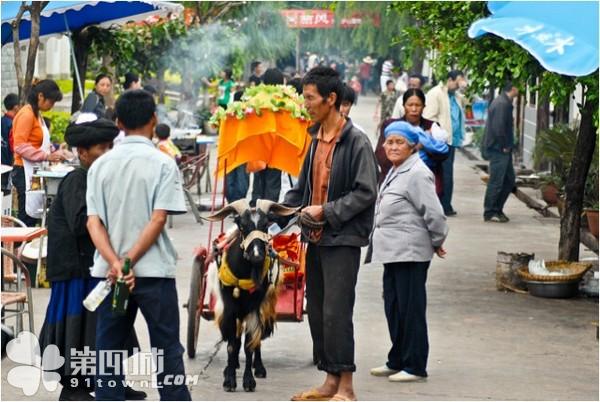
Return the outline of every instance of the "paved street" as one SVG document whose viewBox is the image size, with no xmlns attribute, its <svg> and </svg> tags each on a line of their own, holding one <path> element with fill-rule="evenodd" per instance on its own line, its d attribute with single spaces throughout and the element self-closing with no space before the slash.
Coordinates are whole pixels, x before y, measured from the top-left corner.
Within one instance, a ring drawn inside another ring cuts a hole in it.
<svg viewBox="0 0 600 402">
<path fill-rule="evenodd" d="M 429 379 L 424 383 L 401 384 L 370 376 L 369 369 L 384 363 L 390 344 L 383 310 L 382 289 L 382 267 L 377 265 L 362 266 L 359 277 L 355 313 L 356 362 L 355 389 L 360 400 L 598 400 L 598 343 L 592 321 L 598 319 L 598 301 L 580 297 L 569 300 L 542 299 L 520 294 L 499 292 L 495 288 L 496 251 L 535 253 L 537 258 L 552 259 L 556 258 L 559 232 L 559 220 L 542 218 L 511 195 L 505 211 L 512 221 L 507 224 L 484 223 L 482 217 L 484 186 L 470 161 L 459 153 L 456 162 L 455 206 L 459 216 L 449 219 L 450 233 L 446 246 L 448 253 L 446 260 L 435 259 L 429 271 L 428 290 L 428 318 L 430 342 Z M 274 337 L 263 343 L 263 359 L 268 372 L 267 379 L 258 379 L 256 393 L 248 394 L 241 389 L 241 371 L 238 371 L 238 393 L 224 393 L 221 387 L 222 371 L 227 360 L 224 346 L 191 391 L 194 400 L 288 400 L 292 394 L 318 384 L 322 377 L 312 365 L 312 348 L 307 320 L 301 323 L 279 323 Z M 174 228 L 169 232 L 179 253 L 177 284 L 181 304 L 188 298 L 192 249 L 207 242 L 208 226 L 195 223 L 190 213 L 174 217 Z M 188 374 L 200 374 L 220 337 L 212 322 L 202 321 L 197 358 L 184 360 Z M 7 371 L 17 364 L 4 359 L 2 363 L 2 399 L 58 400 L 59 390 L 50 393 L 42 388 L 33 398 L 27 398 L 7 383 Z M 376 98 L 360 98 L 351 115 L 374 139 L 373 112 Z M 34 289 L 36 332 L 41 328 L 49 295 L 49 289 Z M 147 330 L 140 314 L 135 326 L 143 348 L 149 350 Z M 185 345 L 185 322 L 188 312 L 181 307 L 181 340 Z M 149 399 L 158 399 L 158 392 L 149 389 Z M 581 256 L 590 256 L 589 252 L 583 251 Z"/>
</svg>

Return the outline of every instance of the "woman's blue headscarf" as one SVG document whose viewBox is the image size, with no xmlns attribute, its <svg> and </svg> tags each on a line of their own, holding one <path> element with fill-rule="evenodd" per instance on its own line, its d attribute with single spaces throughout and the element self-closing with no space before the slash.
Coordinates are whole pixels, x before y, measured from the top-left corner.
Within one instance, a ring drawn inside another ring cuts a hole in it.
<svg viewBox="0 0 600 402">
<path fill-rule="evenodd" d="M 392 134 L 401 136 L 405 138 L 410 144 L 415 145 L 419 143 L 419 137 L 425 134 L 421 128 L 417 126 L 414 126 L 407 122 L 403 121 L 397 121 L 388 125 L 384 130 L 384 136 L 386 139 Z"/>
</svg>

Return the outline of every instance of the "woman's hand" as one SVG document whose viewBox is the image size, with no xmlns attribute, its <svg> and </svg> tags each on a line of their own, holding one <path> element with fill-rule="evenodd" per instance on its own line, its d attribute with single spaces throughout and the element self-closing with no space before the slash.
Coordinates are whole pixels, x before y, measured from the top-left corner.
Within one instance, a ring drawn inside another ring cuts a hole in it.
<svg viewBox="0 0 600 402">
<path fill-rule="evenodd" d="M 443 246 L 439 246 L 439 247 L 435 249 L 435 252 L 439 258 L 445 258 L 445 257 L 447 253 Z"/>
<path fill-rule="evenodd" d="M 49 156 L 48 154 L 47 160 L 50 162 L 60 162 L 64 160 L 65 159 L 62 153 L 63 152 L 58 151 L 53 153 L 52 152 Z"/>
</svg>

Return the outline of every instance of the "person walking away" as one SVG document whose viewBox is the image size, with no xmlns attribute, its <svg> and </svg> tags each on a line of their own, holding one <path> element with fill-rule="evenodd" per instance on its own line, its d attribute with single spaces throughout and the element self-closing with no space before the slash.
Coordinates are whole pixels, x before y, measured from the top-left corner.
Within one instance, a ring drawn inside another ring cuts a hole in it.
<svg viewBox="0 0 600 402">
<path fill-rule="evenodd" d="M 252 195 L 250 205 L 255 206 L 257 199 L 264 199 L 278 202 L 279 200 L 281 189 L 281 170 L 269 167 L 265 164 L 263 169 L 253 173 L 253 178 Z M 281 71 L 275 68 L 272 68 L 265 71 L 263 78 L 263 83 L 266 85 L 284 85 L 284 77 Z"/>
<path fill-rule="evenodd" d="M 156 123 L 156 107 L 153 97 L 144 90 L 131 90 L 122 94 L 116 104 L 118 126 L 127 133 L 125 139 L 110 152 L 97 159 L 88 172 L 86 200 L 88 211 L 88 229 L 96 249 L 91 275 L 95 278 L 108 278 L 112 281 L 122 277 L 130 290 L 125 315 L 118 315 L 111 311 L 112 292 L 97 308 L 96 345 L 96 400 L 124 400 L 123 375 L 108 362 L 117 359 L 132 328 L 139 308 L 148 326 L 151 347 L 156 348 L 163 370 L 156 376 L 161 400 L 191 400 L 190 394 L 185 384 L 185 373 L 182 355 L 184 350 L 179 340 L 179 307 L 175 282 L 176 252 L 165 229 L 168 214 L 184 214 L 186 207 L 179 171 L 173 159 L 157 150 L 151 141 Z M 125 257 L 131 260 L 131 270 L 123 278 L 122 271 Z"/>
<path fill-rule="evenodd" d="M 162 123 L 156 125 L 155 130 L 156 137 L 158 138 L 158 142 L 156 146 L 158 149 L 160 151 L 172 158 L 178 165 L 181 160 L 182 153 L 177 146 L 173 142 L 170 138 L 170 127 L 166 124 Z"/>
<path fill-rule="evenodd" d="M 59 162 L 66 159 L 62 150 L 54 151 L 50 139 L 50 133 L 40 112 L 50 111 L 54 106 L 55 102 L 62 100 L 62 94 L 57 84 L 51 80 L 42 80 L 32 88 L 27 100 L 27 104 L 21 108 L 14 118 L 13 122 L 14 158 L 12 176 L 12 182 L 17 191 L 18 203 L 18 218 L 28 226 L 34 226 L 41 215 L 37 212 L 43 207 L 43 191 L 34 192 L 30 191 L 34 168 L 40 166 L 42 161 Z"/>
<path fill-rule="evenodd" d="M 394 66 L 393 64 L 393 60 L 391 56 L 387 56 L 381 67 L 380 82 L 381 92 L 384 92 L 388 86 L 388 81 L 392 79 L 392 71 Z"/>
<path fill-rule="evenodd" d="M 450 149 L 448 157 L 442 164 L 443 176 L 443 193 L 441 198 L 441 202 L 446 216 L 455 216 L 457 213 L 452 205 L 453 185 L 453 168 L 456 150 L 462 146 L 465 131 L 464 126 L 465 122 L 464 111 L 465 101 L 463 96 L 459 93 L 459 89 L 463 89 L 467 87 L 467 82 L 462 72 L 458 70 L 453 70 L 448 73 L 446 82 L 441 82 L 427 93 L 427 103 L 422 115 L 428 119 L 438 122 L 443 129 L 449 134 L 448 142 Z"/>
<path fill-rule="evenodd" d="M 371 145 L 366 135 L 355 128 L 351 120 L 343 117 L 339 112 L 343 85 L 336 72 L 327 67 L 319 67 L 310 71 L 303 79 L 303 93 L 306 107 L 315 125 L 308 129 L 313 137 L 309 152 L 306 157 L 297 183 L 286 195 L 284 201 L 286 205 L 303 207 L 302 213 L 324 223 L 321 229 L 303 230 L 303 238 L 309 240 L 306 259 L 306 281 L 307 310 L 312 339 L 316 350 L 318 369 L 327 373 L 323 385 L 294 395 L 291 400 L 356 400 L 352 377 L 355 370 L 353 325 L 352 318 L 355 299 L 355 289 L 360 261 L 360 247 L 368 245 L 368 235 L 372 226 L 374 207 L 377 190 L 376 164 Z"/>
<path fill-rule="evenodd" d="M 0 120 L 1 134 L 2 134 L 1 141 L 1 165 L 13 166 L 13 144 L 12 131 L 13 120 L 20 108 L 18 95 L 11 93 L 4 98 L 3 102 L 5 109 L 5 113 Z M 8 171 L 6 174 L 2 174 L 1 181 L 1 187 L 3 192 L 9 193 L 10 189 L 9 178 L 10 174 Z"/>
<path fill-rule="evenodd" d="M 102 118 L 106 117 L 106 106 L 104 97 L 108 95 L 112 88 L 112 78 L 105 74 L 99 74 L 95 79 L 95 87 L 87 96 L 81 109 L 81 113 L 94 113 L 98 118 Z"/>
<path fill-rule="evenodd" d="M 378 103 L 376 105 L 375 111 L 373 117 L 375 121 L 378 121 L 378 128 L 380 128 L 385 121 L 389 119 L 392 115 L 393 109 L 397 99 L 398 99 L 399 95 L 395 88 L 393 80 L 387 79 L 385 90 L 383 90 L 379 97 Z"/>
<path fill-rule="evenodd" d="M 488 111 L 488 116 L 485 127 L 484 142 L 484 155 L 489 161 L 489 171 L 490 175 L 487 185 L 484 202 L 484 221 L 504 223 L 510 220 L 503 212 L 503 208 L 515 184 L 515 174 L 513 165 L 512 152 L 514 145 L 513 101 L 518 95 L 518 88 L 510 82 L 504 86 L 501 94 L 493 100 Z"/>
<path fill-rule="evenodd" d="M 420 128 L 402 120 L 386 126 L 384 147 L 388 158 L 392 163 L 392 167 L 380 188 L 375 211 L 375 222 L 366 262 L 384 263 L 383 287 L 385 312 L 392 345 L 384 365 L 372 369 L 371 374 L 375 376 L 387 376 L 391 382 L 406 382 L 423 380 L 428 376 L 426 368 L 429 348 L 426 318 L 426 286 L 427 272 L 434 253 L 442 258 L 446 255 L 443 245 L 448 233 L 448 226 L 435 190 L 433 174 L 417 154 L 417 143 L 424 134 Z"/>
<path fill-rule="evenodd" d="M 86 198 L 87 172 L 96 159 L 111 149 L 115 138 L 119 131 L 114 123 L 106 119 L 97 120 L 78 124 L 71 124 L 66 130 L 65 139 L 69 146 L 77 148 L 80 165 L 62 180 L 48 216 L 48 240 L 47 277 L 51 284 L 51 294 L 40 336 L 40 347 L 43 352 L 50 345 L 56 345 L 61 355 L 67 359 L 60 372 L 62 389 L 58 400 L 94 400 L 90 394 L 94 389 L 93 377 L 84 372 L 74 374 L 71 366 L 72 350 L 82 352 L 86 347 L 95 351 L 96 313 L 84 310 L 82 302 L 99 281 L 90 277 L 89 269 L 93 264 L 94 247 L 86 226 L 87 216 Z M 125 398 L 131 400 L 140 400 L 146 398 L 146 393 L 127 387 L 125 391 Z M 133 330 L 126 345 L 128 350 L 139 346 Z"/>
</svg>

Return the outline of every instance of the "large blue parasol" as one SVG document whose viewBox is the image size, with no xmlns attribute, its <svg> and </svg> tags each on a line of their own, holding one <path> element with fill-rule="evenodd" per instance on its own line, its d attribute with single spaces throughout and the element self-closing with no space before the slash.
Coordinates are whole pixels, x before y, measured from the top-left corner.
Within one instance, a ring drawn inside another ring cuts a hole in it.
<svg viewBox="0 0 600 402">
<path fill-rule="evenodd" d="M 572 76 L 582 76 L 590 74 L 597 70 L 599 66 L 598 35 L 599 2 L 595 1 L 523 1 L 488 1 L 488 8 L 492 15 L 474 22 L 469 29 L 468 34 L 472 39 L 488 33 L 514 41 L 534 56 L 546 70 L 561 74 Z"/>
<path fill-rule="evenodd" d="M 76 30 L 91 25 L 97 25 L 108 26 L 125 22 L 142 20 L 149 16 L 171 12 L 179 12 L 183 10 L 182 5 L 158 1 L 52 1 L 42 11 L 40 21 L 40 36 L 48 35 Z M 2 45 L 13 41 L 11 23 L 15 18 L 21 5 L 21 1 L 2 1 L 1 6 L 1 16 L 2 20 L 1 31 L 1 41 Z M 31 31 L 31 25 L 29 13 L 24 13 L 19 30 L 19 40 L 29 39 Z"/>
</svg>

